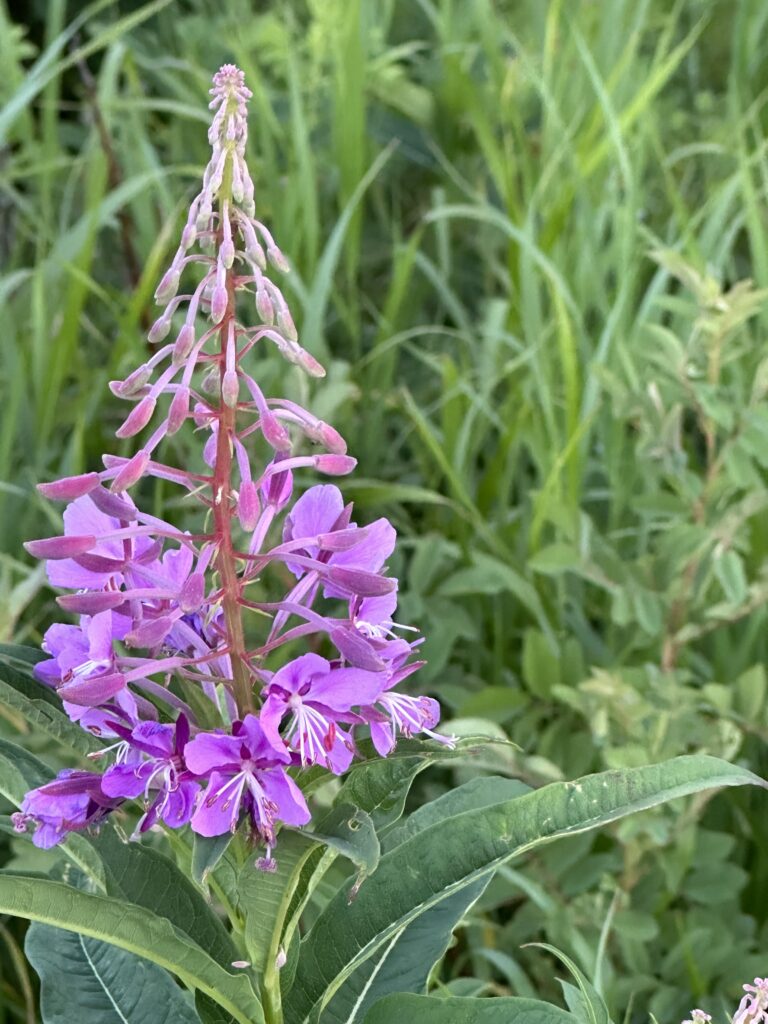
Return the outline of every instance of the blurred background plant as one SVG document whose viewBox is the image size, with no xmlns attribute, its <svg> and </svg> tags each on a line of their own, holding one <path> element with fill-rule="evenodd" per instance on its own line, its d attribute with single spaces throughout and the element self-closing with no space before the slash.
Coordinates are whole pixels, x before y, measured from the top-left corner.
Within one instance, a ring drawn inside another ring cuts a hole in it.
<svg viewBox="0 0 768 1024">
<path fill-rule="evenodd" d="M 0 640 L 37 644 L 53 610 L 45 579 L 21 555 L 21 540 L 50 533 L 53 511 L 35 496 L 35 482 L 94 468 L 122 414 L 105 385 L 134 366 L 151 320 L 151 294 L 175 239 L 185 202 L 206 158 L 204 99 L 211 70 L 227 59 L 240 64 L 254 93 L 250 155 L 257 177 L 257 207 L 295 266 L 287 285 L 303 343 L 331 369 L 314 411 L 344 433 L 362 466 L 345 491 L 369 517 L 389 514 L 402 534 L 403 617 L 424 627 L 428 685 L 463 729 L 497 730 L 520 744 L 521 754 L 492 766 L 536 783 L 703 750 L 768 773 L 766 676 L 768 575 L 768 255 L 765 202 L 768 185 L 768 6 L 761 0 L 377 0 L 184 0 L 0 1 L 0 317 Z M 706 995 L 711 1013 L 731 1007 L 745 977 L 765 973 L 768 944 L 768 824 L 752 809 L 759 797 L 740 791 L 710 808 L 707 798 L 624 821 L 609 835 L 584 835 L 501 871 L 462 927 L 433 984 L 457 993 L 503 992 L 557 998 L 555 959 L 529 942 L 550 942 L 568 952 L 604 995 L 615 1019 L 677 1021 Z M 34 1020 L 34 983 L 19 950 L 22 925 L 0 923 L 0 1021 Z M 28 846 L 0 834 L 0 860 L 29 860 Z M 186 510 L 156 487 L 155 506 L 182 521 Z M 456 778 L 449 772 L 420 777 L 435 794 Z M 266 358 L 260 371 L 268 391 L 284 365 Z M 299 375 L 281 387 L 306 400 Z M 18 735 L 23 722 L 8 718 L 0 728 Z"/>
</svg>

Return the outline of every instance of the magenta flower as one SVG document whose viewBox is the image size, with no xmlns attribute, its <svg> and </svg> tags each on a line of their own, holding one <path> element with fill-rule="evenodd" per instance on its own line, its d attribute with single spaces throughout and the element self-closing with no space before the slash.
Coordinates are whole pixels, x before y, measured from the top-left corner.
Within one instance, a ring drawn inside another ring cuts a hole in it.
<svg viewBox="0 0 768 1024">
<path fill-rule="evenodd" d="M 116 740 L 97 756 L 113 759 L 103 775 L 75 771 L 28 795 L 16 823 L 21 829 L 38 822 L 37 843 L 52 845 L 73 830 L 97 825 L 124 800 L 140 800 L 144 808 L 136 831 L 186 824 L 205 837 L 234 831 L 242 820 L 271 848 L 280 824 L 305 825 L 310 815 L 300 788 L 301 768 L 315 764 L 339 775 L 353 762 L 355 732 L 369 725 L 377 751 L 389 754 L 398 735 L 422 733 L 447 743 L 433 731 L 440 715 L 436 700 L 400 694 L 395 687 L 421 665 L 412 658 L 420 639 L 406 640 L 394 620 L 398 581 L 385 573 L 396 533 L 386 518 L 359 526 L 335 484 L 312 485 L 292 506 L 294 476 L 308 470 L 336 479 L 356 466 L 337 430 L 292 400 L 267 394 L 248 368 L 253 348 L 271 346 L 289 363 L 318 379 L 325 371 L 301 345 L 284 296 L 267 271 L 289 269 L 268 228 L 255 218 L 254 187 L 245 162 L 248 91 L 241 71 L 227 64 L 213 77 L 211 155 L 171 261 L 154 294 L 161 312 L 149 331 L 152 356 L 110 389 L 131 406 L 116 435 L 142 438 L 133 456 L 103 455 L 104 469 L 40 485 L 46 497 L 66 502 L 63 536 L 31 541 L 27 550 L 46 561 L 51 585 L 70 591 L 56 598 L 61 608 L 80 617 L 77 625 L 53 625 L 44 636 L 48 659 L 36 667 L 37 676 L 61 696 L 67 714 L 87 730 Z M 182 488 L 186 499 L 203 505 L 203 532 L 190 534 L 142 510 L 127 493 L 145 476 Z M 166 464 L 160 452 L 164 439 L 188 426 L 202 438 L 202 472 Z M 280 601 L 258 602 L 262 577 L 286 566 L 294 578 Z M 281 646 L 306 644 L 310 637 L 339 655 L 333 661 L 309 652 L 287 661 Z M 240 320 L 247 298 L 256 314 L 255 326 Z M 210 721 L 222 723 L 216 731 L 202 731 Z"/>
<path fill-rule="evenodd" d="M 142 722 L 130 731 L 114 722 L 113 729 L 125 741 L 123 756 L 104 773 L 101 788 L 107 797 L 142 798 L 147 809 L 137 827 L 137 833 L 145 832 L 160 819 L 171 828 L 178 828 L 190 820 L 199 791 L 199 784 L 187 769 L 184 759 L 184 752 L 189 736 L 189 724 L 184 714 L 179 714 L 175 726 L 153 722 Z"/>
<path fill-rule="evenodd" d="M 354 668 L 334 668 L 323 658 L 311 653 L 302 656 L 287 664 L 274 675 L 261 693 L 265 700 L 259 716 L 264 733 L 276 748 L 282 747 L 298 753 L 301 765 L 321 764 L 339 775 L 348 769 L 354 750 L 350 735 L 337 727 L 339 723 L 353 723 L 360 719 L 351 713 L 353 708 L 377 700 L 386 680 L 382 674 Z M 289 722 L 283 737 L 279 731 L 282 720 L 287 717 Z"/>
<path fill-rule="evenodd" d="M 310 814 L 301 790 L 286 773 L 283 766 L 292 760 L 285 749 L 276 749 L 267 738 L 256 715 L 247 715 L 243 721 L 234 723 L 231 736 L 221 733 L 201 733 L 188 743 L 185 750 L 186 763 L 191 773 L 208 778 L 208 785 L 192 818 L 192 829 L 204 836 L 214 836 L 235 831 L 242 814 L 247 816 L 253 828 L 270 847 L 275 842 L 275 824 L 279 820 L 292 825 L 303 825 L 309 821 Z"/>
<path fill-rule="evenodd" d="M 29 792 L 22 803 L 20 811 L 12 815 L 12 822 L 17 832 L 23 833 L 32 825 L 36 825 L 33 840 L 36 846 L 47 849 L 62 841 L 70 832 L 83 830 L 101 823 L 111 811 L 124 801 L 106 796 L 101 789 L 102 776 L 95 773 L 68 769 L 61 772 L 55 780 Z"/>
</svg>

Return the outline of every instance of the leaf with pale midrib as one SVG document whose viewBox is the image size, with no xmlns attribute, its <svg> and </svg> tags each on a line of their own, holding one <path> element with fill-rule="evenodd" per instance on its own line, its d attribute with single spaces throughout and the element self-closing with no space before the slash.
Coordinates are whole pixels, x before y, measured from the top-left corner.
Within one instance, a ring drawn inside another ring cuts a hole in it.
<svg viewBox="0 0 768 1024">
<path fill-rule="evenodd" d="M 453 997 L 444 999 L 417 995 L 397 995 L 385 998 L 374 1005 L 365 1018 L 363 1024 L 404 1024 L 414 1022 L 421 1024 L 513 1024 L 578 1024 L 578 1019 L 568 1012 L 553 1005 L 541 1001 L 518 997 L 490 998 L 486 999 Z"/>
<path fill-rule="evenodd" d="M 582 832 L 671 799 L 712 787 L 765 783 L 752 773 L 707 755 L 691 755 L 648 767 L 605 772 L 568 783 L 555 783 L 503 803 L 463 813 L 430 826 L 383 857 L 376 872 L 364 883 L 351 906 L 347 905 L 348 885 L 330 901 L 303 943 L 296 980 L 286 1001 L 286 1023 L 297 1024 L 317 1018 L 322 1007 L 351 973 L 418 916 L 469 884 L 490 874 L 501 862 L 564 835 Z"/>
<path fill-rule="evenodd" d="M 173 1024 L 200 1024 L 200 1020 L 189 1000 L 167 972 L 145 959 L 93 938 L 34 922 L 28 929 L 25 942 L 25 953 L 41 980 L 40 1006 L 43 1024 Z"/>
</svg>

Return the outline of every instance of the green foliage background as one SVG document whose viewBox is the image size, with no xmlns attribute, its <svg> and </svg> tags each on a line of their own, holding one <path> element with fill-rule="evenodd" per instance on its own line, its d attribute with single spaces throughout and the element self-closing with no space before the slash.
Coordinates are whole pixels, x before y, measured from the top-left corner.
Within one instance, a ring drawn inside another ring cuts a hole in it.
<svg viewBox="0 0 768 1024">
<path fill-rule="evenodd" d="M 155 290 L 206 156 L 206 92 L 211 71 L 227 59 L 240 64 L 254 93 L 249 152 L 260 212 L 295 268 L 286 285 L 303 344 L 329 367 L 327 383 L 310 387 L 275 359 L 263 358 L 264 385 L 295 395 L 343 432 L 361 465 L 344 489 L 367 518 L 387 513 L 401 531 L 402 619 L 422 625 L 429 664 L 419 678 L 463 730 L 496 730 L 519 743 L 521 754 L 493 765 L 535 784 L 702 750 L 767 773 L 766 600 L 768 596 L 768 404 L 766 193 L 768 186 L 768 6 L 761 0 L 252 0 L 155 2 L 32 0 L 0 5 L 0 639 L 37 644 L 52 614 L 52 596 L 21 552 L 21 541 L 53 531 L 58 513 L 35 496 L 35 482 L 97 466 L 122 412 L 105 385 L 141 359 Z M 527 942 L 546 941 L 566 950 L 604 994 L 615 1019 L 678 1021 L 692 1005 L 731 1011 L 742 981 L 768 972 L 768 830 L 760 793 L 739 792 L 629 819 L 605 834 L 579 836 L 502 870 L 468 917 L 434 982 L 462 995 L 493 993 L 558 998 L 556 961 Z M 0 1019 L 19 1020 L 33 982 L 17 951 L 20 928 L 0 923 Z M 173 493 L 159 488 L 147 496 L 169 515 L 185 516 Z M 11 865 L 29 855 L 4 835 L 0 856 Z M 433 795 L 456 779 L 437 775 L 419 783 Z M 194 439 L 183 435 L 174 457 L 193 459 Z M 23 721 L 7 720 L 4 731 L 23 734 Z"/>
</svg>

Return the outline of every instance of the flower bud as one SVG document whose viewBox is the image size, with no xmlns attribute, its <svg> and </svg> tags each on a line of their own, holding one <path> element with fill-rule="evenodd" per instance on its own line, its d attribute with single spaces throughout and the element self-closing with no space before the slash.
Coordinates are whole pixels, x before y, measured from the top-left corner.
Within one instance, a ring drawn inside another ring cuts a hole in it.
<svg viewBox="0 0 768 1024">
<path fill-rule="evenodd" d="M 239 383 L 237 373 L 233 370 L 227 370 L 224 374 L 222 381 L 221 394 L 224 404 L 233 409 L 237 404 L 239 392 Z"/>
<path fill-rule="evenodd" d="M 56 598 L 57 604 L 64 610 L 81 614 L 95 615 L 100 612 L 116 608 L 125 602 L 125 595 L 119 591 L 109 590 L 107 591 L 88 592 L 62 595 Z"/>
<path fill-rule="evenodd" d="M 110 485 L 110 489 L 113 493 L 126 490 L 135 484 L 143 475 L 150 461 L 149 454 L 143 450 L 139 450 L 121 469 Z"/>
<path fill-rule="evenodd" d="M 70 501 L 89 493 L 99 486 L 99 475 L 93 471 L 85 474 L 62 478 L 54 481 L 37 484 L 37 490 L 47 499 Z"/>
<path fill-rule="evenodd" d="M 363 570 L 331 565 L 326 574 L 328 581 L 351 594 L 363 597 L 384 596 L 397 588 L 397 580 Z"/>
<path fill-rule="evenodd" d="M 223 240 L 219 250 L 219 258 L 226 269 L 230 269 L 234 263 L 235 253 L 235 248 L 231 237 Z"/>
<path fill-rule="evenodd" d="M 121 673 L 117 672 L 93 677 L 76 677 L 71 681 L 57 687 L 57 694 L 66 702 L 85 707 L 97 707 L 103 704 L 125 687 L 125 678 Z"/>
<path fill-rule="evenodd" d="M 377 654 L 373 647 L 357 629 L 340 627 L 330 631 L 329 637 L 340 653 L 351 665 L 369 671 L 382 671 L 386 669 L 386 664 Z"/>
<path fill-rule="evenodd" d="M 274 306 L 267 290 L 262 285 L 256 289 L 256 308 L 259 315 L 265 325 L 272 325 L 274 318 Z"/>
<path fill-rule="evenodd" d="M 107 515 L 126 522 L 131 522 L 137 520 L 137 509 L 130 500 L 124 500 L 102 487 L 97 487 L 91 494 L 91 500 L 98 509 Z"/>
<path fill-rule="evenodd" d="M 96 545 L 96 537 L 91 535 L 83 536 L 62 536 L 42 539 L 26 542 L 24 546 L 28 553 L 37 558 L 53 560 L 68 559 L 87 552 Z"/>
<path fill-rule="evenodd" d="M 291 450 L 291 442 L 290 437 L 286 430 L 272 414 L 268 412 L 266 414 L 262 414 L 260 422 L 263 435 L 268 444 L 277 451 L 282 452 L 286 452 Z"/>
<path fill-rule="evenodd" d="M 267 251 L 267 257 L 269 261 L 274 267 L 282 272 L 286 273 L 290 271 L 290 267 L 280 249 L 275 245 L 271 245 Z"/>
<path fill-rule="evenodd" d="M 148 333 L 148 340 L 150 344 L 157 344 L 165 339 L 170 332 L 171 322 L 171 316 L 164 312 L 152 325 Z"/>
<path fill-rule="evenodd" d="M 109 382 L 110 389 L 115 396 L 124 399 L 129 399 L 140 395 L 142 391 L 151 378 L 152 372 L 152 368 L 146 364 L 142 364 L 127 377 L 122 381 L 113 381 Z"/>
<path fill-rule="evenodd" d="M 237 512 L 241 527 L 245 532 L 250 533 L 255 529 L 260 510 L 260 505 L 256 486 L 252 480 L 242 482 L 239 492 L 237 508 Z"/>
<path fill-rule="evenodd" d="M 326 454 L 315 455 L 313 461 L 314 465 L 319 471 L 328 475 L 332 475 L 337 476 L 346 475 L 353 471 L 357 463 L 356 459 L 348 455 Z"/>
<path fill-rule="evenodd" d="M 170 405 L 167 422 L 167 435 L 173 435 L 179 430 L 189 413 L 190 392 L 188 388 L 181 386 L 175 393 Z"/>
<path fill-rule="evenodd" d="M 124 638 L 126 645 L 132 647 L 153 648 L 161 644 L 174 625 L 174 619 L 169 616 L 162 616 L 157 618 L 144 620 L 134 629 L 129 632 Z"/>
<path fill-rule="evenodd" d="M 152 417 L 156 404 L 156 400 L 150 396 L 145 396 L 134 408 L 121 426 L 116 432 L 116 436 L 121 439 L 129 438 L 140 432 L 145 427 Z"/>
<path fill-rule="evenodd" d="M 177 293 L 180 281 L 180 273 L 173 264 L 162 278 L 154 294 L 155 299 L 158 304 L 163 305 L 167 304 Z"/>
<path fill-rule="evenodd" d="M 277 311 L 276 322 L 276 326 L 286 338 L 290 341 L 296 342 L 298 338 L 298 334 L 292 317 L 287 306 Z"/>
<path fill-rule="evenodd" d="M 182 232 L 180 243 L 181 247 L 186 251 L 190 249 L 194 243 L 197 237 L 197 231 L 195 221 L 190 221 L 185 226 Z"/>
<path fill-rule="evenodd" d="M 225 287 L 218 285 L 214 287 L 211 297 L 210 306 L 211 319 L 216 324 L 220 323 L 223 319 L 227 309 L 228 299 L 227 291 Z"/>
<path fill-rule="evenodd" d="M 173 365 L 181 365 L 186 359 L 194 346 L 196 340 L 194 327 L 192 323 L 185 322 L 179 332 L 175 341 L 172 356 Z"/>
</svg>

